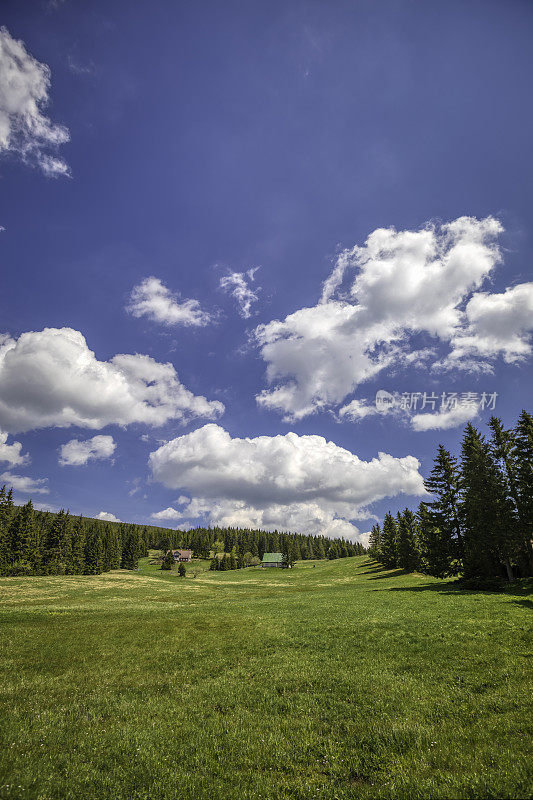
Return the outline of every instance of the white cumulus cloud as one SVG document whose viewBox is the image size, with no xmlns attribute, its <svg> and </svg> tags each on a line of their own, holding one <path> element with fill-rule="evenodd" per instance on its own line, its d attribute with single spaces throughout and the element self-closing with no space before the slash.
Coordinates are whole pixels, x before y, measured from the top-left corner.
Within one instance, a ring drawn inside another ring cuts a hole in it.
<svg viewBox="0 0 533 800">
<path fill-rule="evenodd" d="M 42 331 L 22 333 L 17 341 L 7 336 L 0 337 L 0 429 L 11 433 L 53 426 L 62 427 L 77 426 L 96 430 L 110 424 L 128 425 L 136 422 L 158 427 L 170 420 L 184 421 L 195 417 L 216 418 L 225 410 L 222 403 L 194 395 L 182 385 L 172 364 L 158 362 L 148 356 L 139 354 L 119 354 L 107 361 L 99 361 L 81 333 L 69 328 L 47 328 Z"/>
<path fill-rule="evenodd" d="M 516 286 L 499 295 L 479 291 L 502 258 L 496 241 L 503 228 L 497 219 L 462 217 L 444 225 L 429 225 L 418 231 L 397 231 L 393 228 L 374 230 L 363 245 L 342 252 L 324 285 L 321 300 L 316 306 L 299 309 L 282 320 L 274 320 L 256 329 L 255 336 L 267 366 L 267 379 L 271 387 L 257 396 L 260 407 L 281 411 L 287 420 L 298 419 L 323 408 L 335 406 L 346 398 L 360 385 L 387 369 L 425 364 L 434 354 L 433 348 L 413 348 L 413 335 L 424 334 L 449 350 L 447 359 L 433 366 L 454 366 L 471 369 L 490 369 L 490 361 L 501 354 L 510 362 L 524 357 L 531 352 L 528 332 L 533 326 L 530 283 Z"/>
<path fill-rule="evenodd" d="M 247 320 L 251 315 L 251 305 L 258 301 L 259 286 L 252 290 L 251 285 L 255 279 L 255 273 L 260 268 L 256 267 L 243 272 L 239 272 L 233 271 L 220 279 L 220 287 L 235 299 L 240 315 Z"/>
<path fill-rule="evenodd" d="M 356 455 L 319 436 L 299 435 L 292 433 L 272 437 L 232 438 L 228 432 L 216 424 L 208 424 L 191 433 L 175 438 L 150 454 L 149 463 L 155 480 L 172 489 L 183 489 L 193 494 L 193 499 L 183 510 L 182 517 L 207 516 L 211 524 L 239 525 L 290 530 L 336 537 L 357 535 L 358 530 L 351 520 L 369 518 L 368 507 L 377 500 L 402 494 L 419 496 L 425 493 L 417 459 L 409 455 L 399 459 L 382 452 L 370 461 L 363 461 Z"/>
<path fill-rule="evenodd" d="M 101 520 L 111 522 L 123 522 L 119 519 L 113 514 L 109 512 L 105 511 L 100 511 L 95 518 Z"/>
<path fill-rule="evenodd" d="M 6 484 L 14 489 L 12 490 L 25 494 L 45 494 L 49 493 L 49 489 L 47 485 L 48 478 L 38 479 L 34 479 L 29 477 L 12 474 L 8 472 L 5 472 L 0 475 L 0 485 Z"/>
<path fill-rule="evenodd" d="M 126 310 L 137 318 L 144 316 L 157 323 L 169 326 L 181 325 L 195 327 L 207 325 L 212 319 L 208 313 L 202 310 L 198 301 L 193 299 L 181 300 L 164 285 L 160 279 L 152 276 L 146 278 L 132 290 Z"/>
<path fill-rule="evenodd" d="M 59 462 L 61 466 L 79 466 L 87 464 L 89 460 L 107 459 L 112 456 L 116 448 L 116 444 L 111 435 L 98 435 L 87 440 L 81 441 L 77 439 L 73 439 L 60 447 L 60 455 Z"/>
<path fill-rule="evenodd" d="M 446 361 L 446 366 L 454 366 L 460 359 L 491 358 L 499 353 L 507 363 L 516 363 L 531 355 L 532 350 L 530 333 L 533 328 L 533 281 L 508 288 L 502 293 L 479 292 L 474 294 L 467 304 L 465 309 L 466 323 L 453 337 L 451 341 L 453 349 Z"/>
<path fill-rule="evenodd" d="M 31 460 L 29 454 L 22 454 L 22 444 L 16 441 L 11 444 L 7 444 L 8 434 L 0 431 L 0 462 L 4 462 L 8 463 L 10 467 L 23 466 L 28 464 Z"/>
<path fill-rule="evenodd" d="M 434 413 L 424 413 L 414 414 L 410 419 L 412 428 L 417 431 L 438 430 L 449 429 L 463 425 L 474 418 L 479 415 L 479 404 L 476 402 L 464 402 L 450 408 L 443 408 Z"/>
<path fill-rule="evenodd" d="M 151 514 L 151 518 L 158 520 L 174 520 L 181 519 L 185 516 L 183 513 L 171 507 L 167 507 L 167 508 L 157 512 Z"/>
<path fill-rule="evenodd" d="M 63 160 L 50 153 L 69 140 L 69 131 L 63 126 L 52 122 L 43 111 L 49 103 L 50 71 L 47 65 L 39 62 L 27 51 L 23 42 L 13 38 L 4 26 L 0 30 L 0 151 L 17 153 L 25 162 L 38 165 L 47 176 L 69 175 L 69 168 Z"/>
</svg>

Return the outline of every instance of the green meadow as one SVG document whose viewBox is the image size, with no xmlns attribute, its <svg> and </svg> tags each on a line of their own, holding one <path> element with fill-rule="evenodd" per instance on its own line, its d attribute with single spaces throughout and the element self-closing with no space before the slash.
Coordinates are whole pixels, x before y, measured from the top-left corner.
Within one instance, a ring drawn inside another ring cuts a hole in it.
<svg viewBox="0 0 533 800">
<path fill-rule="evenodd" d="M 326 562 L 299 562 L 294 570 L 256 569 L 216 572 L 189 565 L 186 579 L 161 571 L 143 558 L 138 572 L 118 571 L 96 576 L 61 576 L 0 579 L 1 798 L 155 800 L 323 798 L 524 798 L 533 795 L 529 664 L 531 603 L 522 584 L 502 593 L 457 591 L 453 582 L 384 570 L 365 556 Z"/>
</svg>

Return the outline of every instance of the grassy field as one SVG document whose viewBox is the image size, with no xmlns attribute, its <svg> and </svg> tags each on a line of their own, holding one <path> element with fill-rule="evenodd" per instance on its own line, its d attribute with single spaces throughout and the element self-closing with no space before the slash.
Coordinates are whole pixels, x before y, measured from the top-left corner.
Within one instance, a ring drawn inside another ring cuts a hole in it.
<svg viewBox="0 0 533 800">
<path fill-rule="evenodd" d="M 530 653 L 530 601 L 517 588 L 508 593 L 457 592 L 449 582 L 385 571 L 364 557 L 328 562 L 304 562 L 291 571 L 250 569 L 228 572 L 199 571 L 196 578 L 162 572 L 143 561 L 139 573 L 121 571 L 94 577 L 0 578 L 1 798 L 155 800 L 313 798 L 524 798 L 532 795 L 530 714 L 527 658 Z"/>
</svg>

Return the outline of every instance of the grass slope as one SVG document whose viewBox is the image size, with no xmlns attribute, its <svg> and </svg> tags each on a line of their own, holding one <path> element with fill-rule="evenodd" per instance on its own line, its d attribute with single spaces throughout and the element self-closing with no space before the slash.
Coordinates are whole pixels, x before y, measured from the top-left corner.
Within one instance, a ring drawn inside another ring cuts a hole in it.
<svg viewBox="0 0 533 800">
<path fill-rule="evenodd" d="M 292 571 L 250 569 L 230 572 L 205 572 L 184 579 L 143 564 L 137 574 L 122 571 L 94 577 L 1 578 L 0 798 L 152 800 L 314 798 L 513 798 L 531 796 L 528 673 L 530 601 L 517 591 L 501 594 L 454 591 L 451 583 L 384 571 L 365 557 L 329 562 L 301 563 Z"/>
</svg>

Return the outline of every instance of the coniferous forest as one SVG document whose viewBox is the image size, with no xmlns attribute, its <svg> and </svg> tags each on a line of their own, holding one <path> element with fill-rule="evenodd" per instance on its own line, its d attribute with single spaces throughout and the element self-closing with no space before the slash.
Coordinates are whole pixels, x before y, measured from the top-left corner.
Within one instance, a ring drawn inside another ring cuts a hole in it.
<svg viewBox="0 0 533 800">
<path fill-rule="evenodd" d="M 461 576 L 467 585 L 495 583 L 533 576 L 533 416 L 523 410 L 514 429 L 505 429 L 500 419 L 493 417 L 489 421 L 490 435 L 486 437 L 470 423 L 465 427 L 459 460 L 439 444 L 431 474 L 424 483 L 432 499 L 420 503 L 416 513 L 407 508 L 395 516 L 387 512 L 382 526 L 373 525 L 368 552 L 386 567 L 403 569 L 408 572 L 419 571 L 436 577 Z"/>
<path fill-rule="evenodd" d="M 11 492 L 4 485 L 0 490 L 0 576 L 71 574 L 98 574 L 119 568 L 136 569 L 139 558 L 147 555 L 150 548 L 163 551 L 182 547 L 192 550 L 194 556 L 206 559 L 220 550 L 226 555 L 217 560 L 217 568 L 226 569 L 240 568 L 258 563 L 265 552 L 282 552 L 288 565 L 299 559 L 330 559 L 358 555 L 364 552 L 362 545 L 325 537 L 236 528 L 200 527 L 185 531 L 180 531 L 152 526 L 112 522 L 72 516 L 65 509 L 55 514 L 34 509 L 31 501 L 22 506 L 14 505 Z"/>
</svg>

